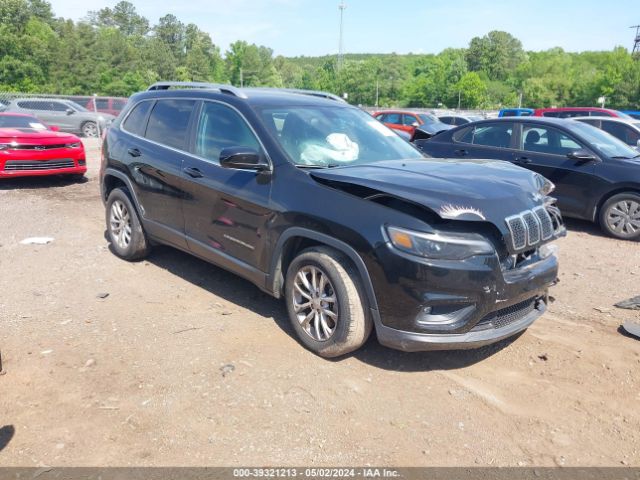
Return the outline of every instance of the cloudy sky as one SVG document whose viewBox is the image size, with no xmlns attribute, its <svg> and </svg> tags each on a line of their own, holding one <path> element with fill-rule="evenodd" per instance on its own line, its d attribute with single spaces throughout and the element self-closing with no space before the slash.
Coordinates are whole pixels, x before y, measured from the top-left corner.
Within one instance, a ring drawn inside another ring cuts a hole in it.
<svg viewBox="0 0 640 480">
<path fill-rule="evenodd" d="M 533 3 L 514 0 L 402 0 L 345 0 L 347 7 L 344 18 L 345 32 L 345 51 L 353 53 L 436 53 L 447 47 L 465 47 L 471 38 L 495 29 L 508 31 L 520 39 L 527 50 L 540 50 L 558 46 L 570 51 L 593 50 L 607 50 L 619 45 L 629 48 L 633 45 L 633 31 L 628 27 L 640 23 L 640 0 L 537 0 Z M 288 56 L 334 54 L 338 48 L 339 17 L 338 0 L 185 0 L 181 2 L 162 0 L 131 0 L 139 12 L 154 23 L 164 14 L 172 13 L 185 23 L 194 23 L 211 35 L 215 43 L 225 50 L 229 43 L 239 39 L 272 47 L 276 53 Z M 88 11 L 115 5 L 118 0 L 51 0 L 55 15 L 76 19 L 84 17 Z"/>
</svg>

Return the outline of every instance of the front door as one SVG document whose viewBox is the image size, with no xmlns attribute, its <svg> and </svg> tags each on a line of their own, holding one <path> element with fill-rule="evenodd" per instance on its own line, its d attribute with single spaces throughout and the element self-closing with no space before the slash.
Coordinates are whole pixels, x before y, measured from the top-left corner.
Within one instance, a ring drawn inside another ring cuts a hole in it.
<svg viewBox="0 0 640 480">
<path fill-rule="evenodd" d="M 266 155 L 257 137 L 244 118 L 233 108 L 225 104 L 211 101 L 203 101 L 201 106 L 192 149 L 193 156 L 185 160 L 183 167 L 185 190 L 184 210 L 186 235 L 189 248 L 198 255 L 231 270 L 252 278 L 252 273 L 259 276 L 264 267 L 266 235 L 265 230 L 271 214 L 270 208 L 271 174 L 247 170 L 224 168 L 219 164 L 220 152 L 226 147 L 247 147 Z"/>
<path fill-rule="evenodd" d="M 581 149 L 590 150 L 568 134 L 556 128 L 540 124 L 524 124 L 522 129 L 521 142 L 521 151 L 514 154 L 513 160 L 516 164 L 537 172 L 553 182 L 557 188 L 552 195 L 558 199 L 558 206 L 565 215 L 583 218 L 590 218 L 590 202 L 585 202 L 584 198 L 590 198 L 590 193 L 594 187 L 594 162 L 583 162 L 567 157 L 569 153 Z"/>
</svg>

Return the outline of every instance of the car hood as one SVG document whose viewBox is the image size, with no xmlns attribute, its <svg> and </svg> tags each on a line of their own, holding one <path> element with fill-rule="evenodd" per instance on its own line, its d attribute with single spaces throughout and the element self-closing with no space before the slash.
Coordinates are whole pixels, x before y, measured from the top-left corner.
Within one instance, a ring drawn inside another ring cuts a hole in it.
<svg viewBox="0 0 640 480">
<path fill-rule="evenodd" d="M 46 130 L 21 129 L 17 128 L 0 128 L 0 143 L 9 143 L 13 142 L 30 144 L 39 143 L 50 144 L 79 142 L 81 140 L 76 136 L 71 134 Z"/>
<path fill-rule="evenodd" d="M 311 171 L 311 176 L 319 180 L 362 186 L 418 204 L 431 210 L 444 219 L 491 222 L 504 234 L 508 233 L 505 218 L 544 204 L 545 195 L 541 193 L 541 188 L 548 181 L 538 174 L 513 165 L 507 162 L 487 160 L 470 160 L 426 159 L 406 161 L 386 161 L 360 166 L 349 166 Z"/>
</svg>

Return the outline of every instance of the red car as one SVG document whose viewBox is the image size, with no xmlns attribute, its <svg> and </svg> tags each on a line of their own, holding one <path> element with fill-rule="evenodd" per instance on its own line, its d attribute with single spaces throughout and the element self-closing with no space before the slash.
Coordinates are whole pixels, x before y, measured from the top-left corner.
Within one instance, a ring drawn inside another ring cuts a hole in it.
<svg viewBox="0 0 640 480">
<path fill-rule="evenodd" d="M 120 113 L 127 103 L 127 99 L 118 97 L 91 97 L 87 102 L 83 102 L 82 105 L 89 110 L 97 112 L 110 114 L 116 116 Z"/>
<path fill-rule="evenodd" d="M 541 108 L 535 110 L 533 116 L 542 117 L 547 117 L 566 118 L 590 116 L 604 117 L 629 118 L 627 115 L 615 110 L 595 107 L 562 107 L 560 108 Z"/>
<path fill-rule="evenodd" d="M 398 110 L 386 110 L 373 113 L 373 117 L 380 121 L 393 130 L 404 132 L 413 137 L 416 127 L 425 128 L 432 134 L 438 133 L 452 128 L 452 126 L 445 124 L 432 114 Z"/>
<path fill-rule="evenodd" d="M 36 118 L 29 115 L 9 113 L 0 113 L 0 178 L 7 178 L 23 176 L 36 176 L 65 174 L 80 177 L 87 172 L 85 151 L 81 140 L 75 135 L 58 132 L 56 127 L 47 127 Z"/>
</svg>

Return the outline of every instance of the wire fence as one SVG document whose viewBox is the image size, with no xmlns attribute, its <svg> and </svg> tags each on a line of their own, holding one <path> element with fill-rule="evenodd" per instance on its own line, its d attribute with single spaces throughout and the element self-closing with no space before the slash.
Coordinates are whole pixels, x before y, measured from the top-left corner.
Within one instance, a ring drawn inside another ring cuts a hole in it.
<svg viewBox="0 0 640 480">
<path fill-rule="evenodd" d="M 100 137 L 103 131 L 122 110 L 126 104 L 128 98 L 116 97 L 90 96 L 75 96 L 40 94 L 27 94 L 12 92 L 0 92 L 0 113 L 12 113 L 33 116 L 46 125 L 56 127 L 61 131 L 71 133 L 85 137 Z"/>
</svg>

